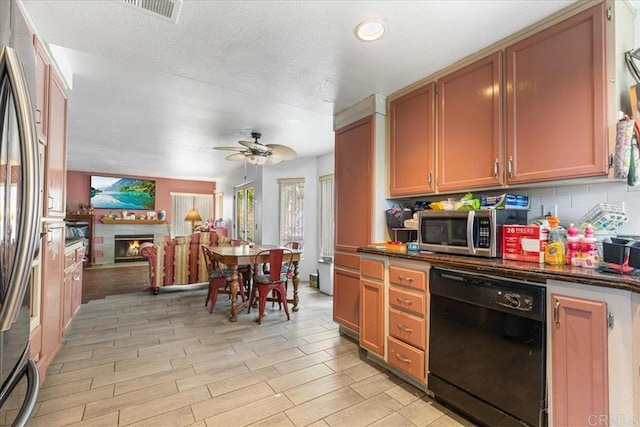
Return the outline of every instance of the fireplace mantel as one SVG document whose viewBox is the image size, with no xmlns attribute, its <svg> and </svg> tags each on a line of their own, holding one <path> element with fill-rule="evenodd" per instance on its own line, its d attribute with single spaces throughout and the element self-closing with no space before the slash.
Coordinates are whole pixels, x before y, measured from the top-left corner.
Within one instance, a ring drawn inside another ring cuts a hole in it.
<svg viewBox="0 0 640 427">
<path fill-rule="evenodd" d="M 141 225 L 144 224 L 153 225 L 166 224 L 166 220 L 152 219 L 134 219 L 136 220 L 128 219 L 117 219 L 105 217 L 100 220 L 103 224 L 122 224 L 122 225 L 126 224 L 130 225 L 135 224 Z"/>
</svg>

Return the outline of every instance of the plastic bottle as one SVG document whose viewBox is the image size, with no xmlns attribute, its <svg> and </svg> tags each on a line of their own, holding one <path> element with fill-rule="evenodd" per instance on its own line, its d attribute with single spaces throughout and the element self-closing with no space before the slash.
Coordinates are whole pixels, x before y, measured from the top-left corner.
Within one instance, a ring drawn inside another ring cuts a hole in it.
<svg viewBox="0 0 640 427">
<path fill-rule="evenodd" d="M 557 217 L 549 216 L 548 219 L 550 227 L 548 243 L 545 248 L 545 263 L 551 265 L 563 265 L 565 262 L 565 246 L 557 227 L 559 222 Z"/>
<path fill-rule="evenodd" d="M 581 256 L 581 245 L 580 238 L 578 235 L 578 230 L 572 222 L 567 230 L 566 259 L 566 264 L 571 265 L 578 266 L 582 264 Z"/>
<path fill-rule="evenodd" d="M 587 224 L 585 231 L 585 236 L 581 243 L 581 250 L 582 266 L 589 268 L 597 268 L 599 265 L 599 258 L 597 244 L 597 240 L 595 237 L 593 228 L 591 224 Z"/>
</svg>

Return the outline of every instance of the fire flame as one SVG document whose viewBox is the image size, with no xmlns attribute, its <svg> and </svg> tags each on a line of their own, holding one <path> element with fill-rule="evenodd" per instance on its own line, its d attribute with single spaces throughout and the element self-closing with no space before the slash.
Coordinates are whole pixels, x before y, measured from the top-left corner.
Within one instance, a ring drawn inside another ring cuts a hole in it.
<svg viewBox="0 0 640 427">
<path fill-rule="evenodd" d="M 131 257 L 138 256 L 139 254 L 140 245 L 138 240 L 134 240 L 129 243 L 129 244 L 126 255 Z"/>
</svg>

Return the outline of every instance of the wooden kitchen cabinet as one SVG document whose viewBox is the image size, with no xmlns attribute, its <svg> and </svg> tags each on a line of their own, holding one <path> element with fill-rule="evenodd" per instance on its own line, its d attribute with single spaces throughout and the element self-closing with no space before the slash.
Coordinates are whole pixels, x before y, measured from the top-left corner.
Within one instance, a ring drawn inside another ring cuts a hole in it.
<svg viewBox="0 0 640 427">
<path fill-rule="evenodd" d="M 430 83 L 389 102 L 389 118 L 390 192 L 390 196 L 398 196 L 431 193 L 435 191 L 435 93 L 435 83 Z"/>
<path fill-rule="evenodd" d="M 63 301 L 62 328 L 64 333 L 68 327 L 70 322 L 75 315 L 81 305 L 82 287 L 83 262 L 85 254 L 85 247 L 80 244 L 75 244 L 65 250 L 65 261 L 64 284 Z"/>
<path fill-rule="evenodd" d="M 66 209 L 65 204 L 66 182 L 66 153 L 67 131 L 67 99 L 63 86 L 55 74 L 51 73 L 49 90 L 48 133 L 48 142 L 45 157 L 46 164 L 45 177 L 45 216 L 51 217 L 64 218 Z"/>
<path fill-rule="evenodd" d="M 357 333 L 360 329 L 360 268 L 359 257 L 356 252 L 358 247 L 365 246 L 371 242 L 373 215 L 373 139 L 374 116 L 368 116 L 335 131 L 335 242 L 334 271 L 334 320 Z"/>
<path fill-rule="evenodd" d="M 608 140 L 606 115 L 607 103 L 605 40 L 606 21 L 605 16 L 606 3 L 601 3 L 506 48 L 506 129 L 507 183 L 511 184 L 603 175 L 608 174 Z"/>
<path fill-rule="evenodd" d="M 389 270 L 388 336 L 386 338 L 388 349 L 387 362 L 406 374 L 417 379 L 421 384 L 426 380 L 428 352 L 428 277 L 427 272 L 429 268 L 428 264 L 391 260 Z"/>
<path fill-rule="evenodd" d="M 334 265 L 334 284 L 333 307 L 333 320 L 357 333 L 360 331 L 360 277 L 358 272 L 344 269 Z"/>
<path fill-rule="evenodd" d="M 497 52 L 445 76 L 438 80 L 438 137 L 437 141 L 438 159 L 438 178 L 437 187 L 439 191 L 466 190 L 476 188 L 502 186 L 503 180 L 502 93 L 502 52 Z"/>
<path fill-rule="evenodd" d="M 371 243 L 373 208 L 373 132 L 374 118 L 370 116 L 335 131 L 335 186 L 336 250 L 355 252 L 357 248 Z"/>
<path fill-rule="evenodd" d="M 384 333 L 385 317 L 384 308 L 385 304 L 384 291 L 384 262 L 380 260 L 361 259 L 361 266 L 360 289 L 360 331 L 359 342 L 361 346 L 383 357 L 384 357 Z"/>
<path fill-rule="evenodd" d="M 607 319 L 607 303 L 556 294 L 551 294 L 552 321 L 549 326 L 551 332 L 552 384 L 553 412 L 553 426 L 593 425 L 600 416 L 609 416 L 608 371 L 608 342 Z"/>
<path fill-rule="evenodd" d="M 58 349 L 61 342 L 62 332 L 62 314 L 65 256 L 64 244 L 65 240 L 65 225 L 63 221 L 55 221 L 45 223 L 46 234 L 43 240 L 44 244 L 42 248 L 42 288 L 41 292 L 42 298 L 41 316 L 42 338 L 41 355 L 40 360 L 46 367 L 50 364 Z"/>
<path fill-rule="evenodd" d="M 35 115 L 36 129 L 38 138 L 42 143 L 46 144 L 47 140 L 48 112 L 49 107 L 48 103 L 49 93 L 50 63 L 39 42 L 36 38 L 35 43 L 36 67 L 36 80 Z"/>
</svg>

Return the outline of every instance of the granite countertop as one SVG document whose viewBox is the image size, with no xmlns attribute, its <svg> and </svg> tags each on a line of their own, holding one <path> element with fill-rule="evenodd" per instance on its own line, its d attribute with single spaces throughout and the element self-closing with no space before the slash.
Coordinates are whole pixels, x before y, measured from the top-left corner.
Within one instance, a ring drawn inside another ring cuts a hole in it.
<svg viewBox="0 0 640 427">
<path fill-rule="evenodd" d="M 495 275 L 534 282 L 543 283 L 550 279 L 566 281 L 574 283 L 620 289 L 640 293 L 640 275 L 625 275 L 613 273 L 602 272 L 598 269 L 593 269 L 563 265 L 558 266 L 500 259 L 501 258 L 486 258 L 436 253 L 403 253 L 389 252 L 385 250 L 366 247 L 360 247 L 358 252 L 416 261 L 429 262 L 431 266 L 455 269 Z"/>
</svg>

